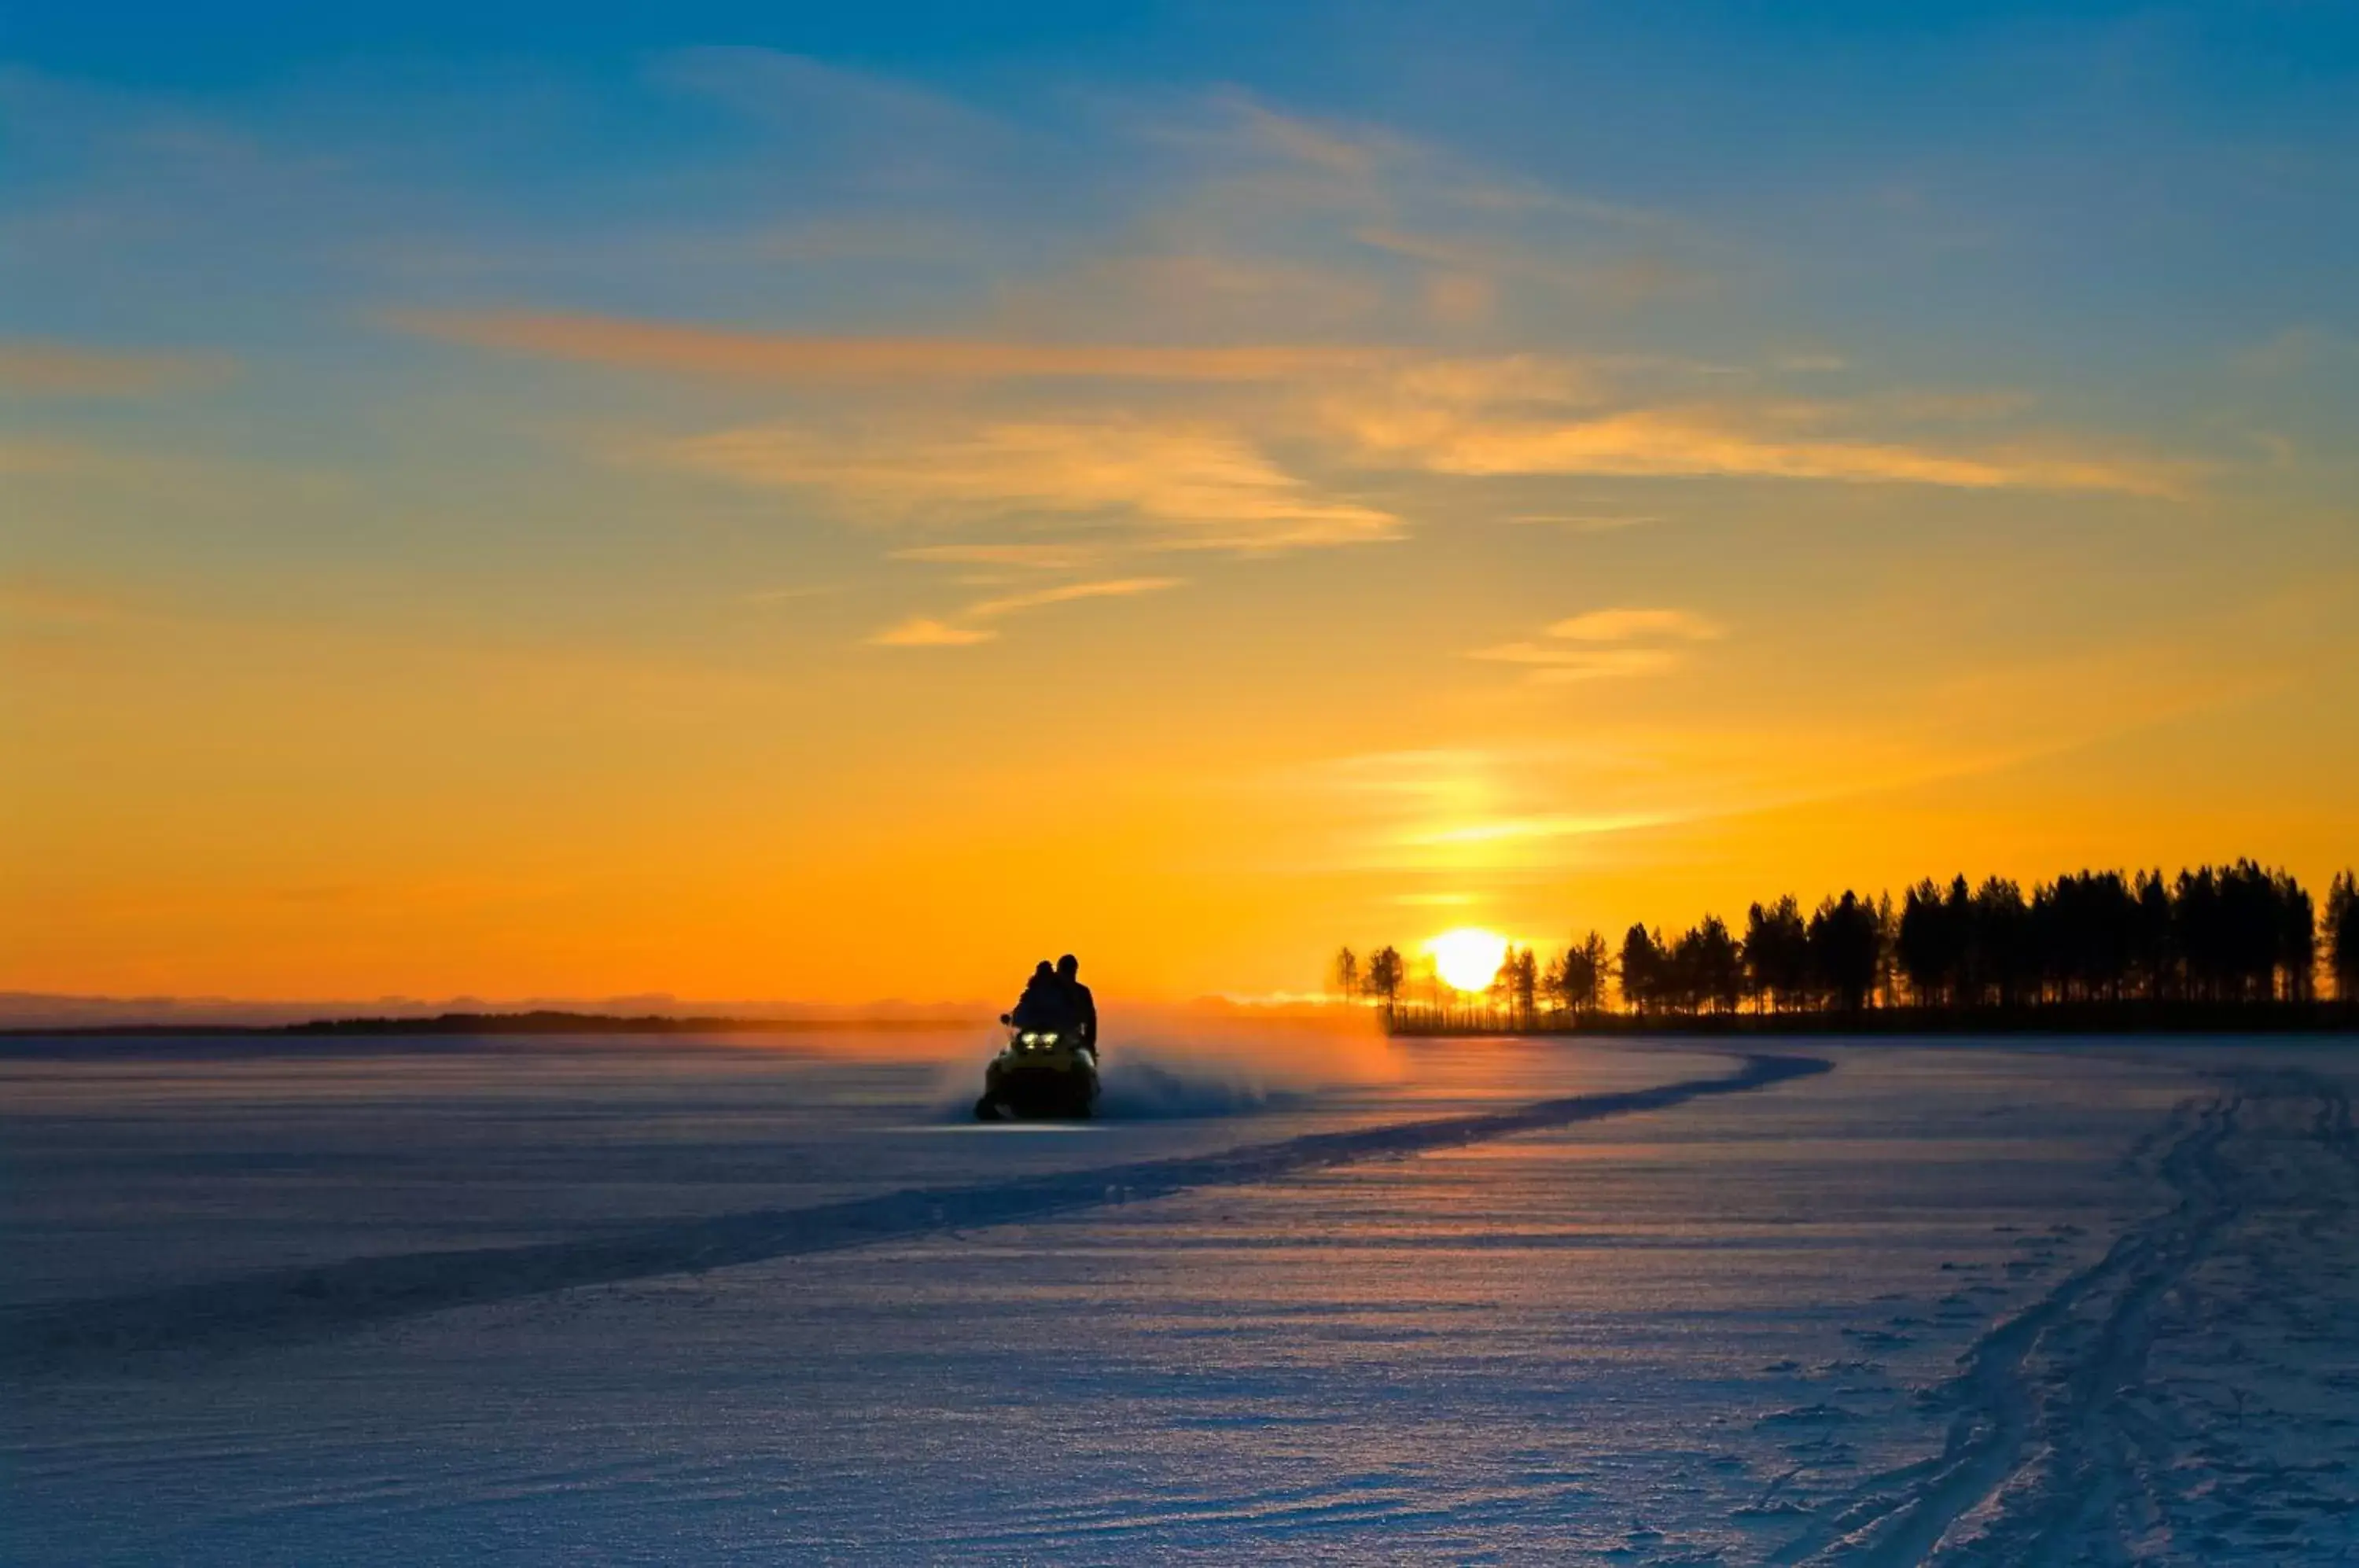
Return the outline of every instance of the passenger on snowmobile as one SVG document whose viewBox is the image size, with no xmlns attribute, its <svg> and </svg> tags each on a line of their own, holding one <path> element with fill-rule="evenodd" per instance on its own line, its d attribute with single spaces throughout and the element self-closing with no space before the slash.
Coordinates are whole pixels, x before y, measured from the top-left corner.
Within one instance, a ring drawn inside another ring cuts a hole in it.
<svg viewBox="0 0 2359 1568">
<path fill-rule="evenodd" d="M 1054 970 L 1046 959 L 1038 962 L 1019 999 L 1005 1020 L 1019 1029 L 1041 1030 L 1060 1029 L 1067 1021 L 1070 1000 Z"/>
</svg>

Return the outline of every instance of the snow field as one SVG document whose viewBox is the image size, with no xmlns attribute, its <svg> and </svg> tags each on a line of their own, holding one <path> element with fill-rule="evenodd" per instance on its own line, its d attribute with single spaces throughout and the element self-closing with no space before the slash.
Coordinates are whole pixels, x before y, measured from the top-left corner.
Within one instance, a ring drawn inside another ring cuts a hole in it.
<svg viewBox="0 0 2359 1568">
<path fill-rule="evenodd" d="M 0 1431 L 0 1554 L 15 1562 L 1146 1560 L 1797 1562 L 2350 1561 L 2359 1379 L 2351 1218 L 2359 1187 L 2343 1073 L 2334 1051 L 2234 1045 L 2016 1051 L 1779 1042 L 1835 1069 L 1716 1094 L 1617 1101 L 1612 1116 L 1523 1113 L 1740 1073 L 1727 1055 L 1529 1042 L 1433 1042 L 1398 1077 L 1292 1086 L 1243 1115 L 1163 1117 L 1060 1135 L 973 1133 L 931 1113 L 931 1065 L 804 1058 L 451 1057 L 420 1077 L 397 1063 L 256 1063 L 165 1084 L 60 1064 L 5 1108 L 7 1388 Z M 814 1247 L 814 1214 L 882 1203 L 899 1222 Z M 214 1321 L 159 1333 L 139 1312 L 189 1290 Z M 406 1279 L 415 1310 L 321 1312 Z M 27 1350 L 70 1302 L 92 1334 Z M 541 1269 L 482 1294 L 504 1248 Z M 889 1208 L 916 1188 L 965 1195 Z"/>
</svg>

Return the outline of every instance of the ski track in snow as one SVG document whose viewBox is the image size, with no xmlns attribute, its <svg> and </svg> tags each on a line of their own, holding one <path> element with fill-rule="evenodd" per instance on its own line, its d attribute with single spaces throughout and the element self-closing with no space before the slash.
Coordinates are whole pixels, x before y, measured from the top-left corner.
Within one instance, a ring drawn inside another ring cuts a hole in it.
<svg viewBox="0 0 2359 1568">
<path fill-rule="evenodd" d="M 2359 1421 L 2343 1413 L 2359 1385 L 2359 1364 L 2336 1368 L 2321 1346 L 2349 1356 L 2359 1270 L 2347 1229 L 2359 1206 L 2359 1146 L 2346 1094 L 2314 1073 L 2226 1073 L 2218 1097 L 2183 1105 L 2145 1154 L 2175 1202 L 2119 1236 L 2104 1256 L 1969 1345 L 1956 1377 L 1924 1396 L 1933 1408 L 1955 1410 L 1942 1454 L 1875 1475 L 1818 1509 L 1810 1527 L 1769 1557 L 1772 1563 L 1871 1565 L 2124 1563 L 2163 1556 L 2216 1561 L 2346 1561 L 2359 1508 Z"/>
<path fill-rule="evenodd" d="M 1393 1158 L 1749 1091 L 1832 1070 L 1829 1061 L 1796 1055 L 1742 1054 L 1737 1073 L 1636 1090 L 1546 1100 L 1503 1111 L 1317 1134 L 1204 1155 L 1137 1161 L 985 1184 L 911 1190 L 807 1208 L 740 1212 L 625 1235 L 530 1246 L 375 1256 L 0 1314 L 0 1376 L 17 1378 L 100 1368 L 124 1370 L 168 1352 L 269 1347 L 445 1311 L 586 1287 L 714 1269 L 940 1232 L 973 1230 L 1209 1187 L 1255 1184 L 1302 1171 L 1374 1159 Z"/>
</svg>

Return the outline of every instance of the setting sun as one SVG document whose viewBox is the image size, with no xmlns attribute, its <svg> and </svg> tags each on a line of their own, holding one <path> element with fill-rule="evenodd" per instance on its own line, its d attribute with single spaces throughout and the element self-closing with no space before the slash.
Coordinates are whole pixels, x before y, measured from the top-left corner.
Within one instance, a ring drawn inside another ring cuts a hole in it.
<svg viewBox="0 0 2359 1568">
<path fill-rule="evenodd" d="M 1482 992 L 1491 985 L 1509 948 L 1507 939 L 1480 928 L 1458 928 L 1433 938 L 1426 946 L 1442 981 L 1462 992 Z"/>
</svg>

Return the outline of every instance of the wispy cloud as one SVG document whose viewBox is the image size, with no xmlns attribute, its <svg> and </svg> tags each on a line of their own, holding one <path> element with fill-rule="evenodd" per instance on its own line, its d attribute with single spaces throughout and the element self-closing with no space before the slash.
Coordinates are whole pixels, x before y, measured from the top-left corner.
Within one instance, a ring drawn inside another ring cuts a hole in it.
<svg viewBox="0 0 2359 1568">
<path fill-rule="evenodd" d="M 1717 623 L 1688 610 L 1660 608 L 1613 608 L 1591 612 L 1555 623 L 1547 629 L 1549 637 L 1585 642 L 1622 642 L 1648 637 L 1665 637 L 1693 641 L 1716 639 L 1725 636 L 1725 629 Z"/>
<path fill-rule="evenodd" d="M 234 364 L 227 355 L 138 353 L 44 341 L 0 339 L 0 393 L 58 397 L 118 397 L 145 396 L 201 387 L 224 380 L 234 373 Z"/>
<path fill-rule="evenodd" d="M 1090 598 L 1124 597 L 1162 591 L 1181 585 L 1184 580 L 1168 577 L 1140 577 L 1073 583 L 979 602 L 962 612 L 967 618 L 980 619 L 998 617 L 1035 608 Z"/>
<path fill-rule="evenodd" d="M 999 635 L 995 629 L 955 626 L 935 619 L 916 616 L 873 635 L 868 640 L 872 646 L 899 648 L 941 648 L 969 646 L 992 640 Z"/>
<path fill-rule="evenodd" d="M 1611 253 L 1567 261 L 1561 250 L 1499 235 L 1473 236 L 1406 232 L 1382 227 L 1364 227 L 1353 236 L 1367 246 L 1427 265 L 1437 280 L 1454 280 L 1462 289 L 1479 289 L 1486 298 L 1509 284 L 1522 284 L 1545 294 L 1586 297 L 1624 308 L 1668 296 L 1704 292 L 1711 287 L 1711 277 L 1699 267 L 1656 255 Z M 1448 295 L 1442 295 L 1440 314 L 1449 317 Z"/>
<path fill-rule="evenodd" d="M 1961 449 L 1874 433 L 1877 422 L 1995 416 L 2022 408 L 2021 395 L 1923 395 L 1847 406 L 1777 401 L 1634 403 L 1597 365 L 1533 354 L 1473 360 L 1430 356 L 1387 346 L 1255 343 L 1218 346 L 1042 342 L 974 337 L 866 337 L 784 334 L 607 317 L 541 313 L 401 311 L 385 318 L 396 329 L 494 351 L 614 369 L 723 381 L 886 386 L 1074 380 L 1291 387 L 1314 397 L 1322 431 L 1361 464 L 1462 476 L 1724 477 L 1914 485 L 1952 488 L 2105 492 L 2159 497 L 2182 495 L 2193 476 L 2187 463 L 2103 450 L 2053 432 Z M 96 374 L 28 362 L 20 378 Z M 1843 419 L 1861 428 L 1856 434 L 1824 428 Z M 745 441 L 739 432 L 712 438 L 716 445 Z"/>
<path fill-rule="evenodd" d="M 1676 650 L 1652 648 L 1581 648 L 1527 641 L 1520 641 L 1475 650 L 1467 656 L 1473 659 L 1527 666 L 1535 681 L 1564 682 L 1664 674 L 1678 669 L 1684 660 Z"/>
<path fill-rule="evenodd" d="M 1696 613 L 1679 609 L 1620 607 L 1593 611 L 1551 624 L 1544 632 L 1548 641 L 1525 640 L 1473 650 L 1469 658 L 1527 667 L 1533 681 L 1558 683 L 1667 674 L 1681 667 L 1686 656 L 1678 644 L 1715 640 L 1727 635 L 1722 625 Z"/>
<path fill-rule="evenodd" d="M 883 195 L 920 196 L 937 207 L 953 205 L 1019 157 L 1027 142 L 1021 127 L 921 83 L 758 46 L 704 46 L 676 49 L 653 58 L 647 75 L 658 86 L 703 100 L 734 115 L 740 126 L 771 136 L 764 157 L 777 180 L 799 172 L 819 176 L 835 189 L 857 191 L 872 201 Z"/>
<path fill-rule="evenodd" d="M 2158 497 L 2178 496 L 2190 479 L 2185 465 L 2157 459 L 2116 457 L 2029 442 L 1965 453 L 1891 441 L 1825 437 L 1793 431 L 1774 408 L 1675 407 L 1627 408 L 1586 418 L 1549 419 L 1442 405 L 1359 407 L 1338 400 L 1328 410 L 1365 460 L 1466 476 L 1559 474 L 1634 477 L 1739 477 L 1920 485 L 1951 488 L 2100 491 Z"/>
<path fill-rule="evenodd" d="M 1321 800 L 1321 815 L 1341 864 L 1388 872 L 1431 871 L 1445 877 L 1437 891 L 1455 891 L 1468 876 L 1516 875 L 1543 862 L 1547 848 L 1660 825 L 1675 818 L 1671 804 L 1684 805 L 1694 783 L 1683 774 L 1669 778 L 1644 748 L 1601 742 L 1593 733 L 1577 743 L 1555 741 L 1343 757 L 1287 773 L 1276 780 L 1283 789 L 1306 790 Z"/>
<path fill-rule="evenodd" d="M 2266 378 L 2288 376 L 2310 368 L 2321 361 L 2349 352 L 2352 342 L 2312 323 L 2288 327 L 2239 351 L 2232 359 L 2232 368 L 2247 376 Z"/>
<path fill-rule="evenodd" d="M 1349 502 L 1321 499 L 1232 430 L 1205 422 L 1100 419 L 996 423 L 950 429 L 895 427 L 832 432 L 793 424 L 752 427 L 679 441 L 669 450 L 674 461 L 748 485 L 815 488 L 856 519 L 887 525 L 951 525 L 1040 516 L 1096 519 L 1127 528 L 1155 549 L 1213 549 L 1251 552 L 1367 542 L 1397 537 L 1400 521 L 1391 514 Z"/>
<path fill-rule="evenodd" d="M 1278 382 L 1375 367 L 1400 357 L 1385 348 L 1268 345 L 1207 347 L 1007 341 L 975 338 L 908 338 L 794 335 L 597 316 L 518 312 L 395 311 L 382 318 L 397 330 L 499 352 L 608 367 L 706 378 L 782 382 L 973 382 L 1054 378 L 1230 383 Z"/>
<path fill-rule="evenodd" d="M 1651 524 L 1661 520 L 1654 515 L 1524 514 L 1512 517 L 1509 521 L 1517 525 L 1551 526 L 1580 532 L 1606 532 Z"/>
<path fill-rule="evenodd" d="M 72 443 L 44 438 L 0 438 L 0 474 L 53 473 L 75 468 L 85 459 L 86 449 Z"/>
<path fill-rule="evenodd" d="M 1661 813 L 1624 812 L 1581 815 L 1556 814 L 1489 820 L 1439 829 L 1413 831 L 1402 833 L 1397 842 L 1405 846 L 1433 847 L 1494 844 L 1507 841 L 1553 839 L 1619 833 L 1664 823 L 1670 819 Z"/>
<path fill-rule="evenodd" d="M 1895 699 L 1814 713 L 1806 708 L 1716 711 L 1708 724 L 1667 709 L 1582 728 L 1579 739 L 1343 757 L 1289 771 L 1276 781 L 1322 799 L 1334 865 L 1398 876 L 1430 872 L 1451 880 L 1564 866 L 1598 853 L 1612 836 L 1854 799 L 2015 768 L 2276 689 L 2313 661 L 2306 638 L 2286 639 L 2284 606 L 2272 604 L 2267 616 L 2248 614 L 2216 624 L 2218 646 L 2239 645 L 2248 657 L 2226 664 L 2175 641 L 2102 648 L 2063 658 L 1975 667 L 1962 676 L 1902 675 Z"/>
<path fill-rule="evenodd" d="M 1217 95 L 1212 105 L 1248 144 L 1288 159 L 1354 180 L 1368 178 L 1384 163 L 1397 161 L 1412 154 L 1413 143 L 1369 126 L 1325 126 L 1301 116 L 1277 112 L 1244 93 L 1229 92 Z"/>
<path fill-rule="evenodd" d="M 1199 152 L 1207 173 L 1231 186 L 1258 172 L 1289 177 L 1267 188 L 1273 192 L 1312 197 L 1323 205 L 1357 210 L 1371 221 L 1390 220 L 1405 211 L 1431 207 L 1499 219 L 1547 217 L 1627 228 L 1652 228 L 1664 223 L 1662 213 L 1596 199 L 1468 163 L 1440 147 L 1371 124 L 1318 119 L 1277 108 L 1248 93 L 1231 90 L 1196 103 L 1182 116 L 1163 118 L 1151 127 L 1152 135 Z"/>
<path fill-rule="evenodd" d="M 1487 796 L 1487 780 L 1502 767 L 1503 754 L 1489 747 L 1463 746 L 1383 752 L 1335 757 L 1282 775 L 1275 781 L 1286 788 L 1308 789 L 1322 795 L 1387 797 L 1462 803 Z"/>
<path fill-rule="evenodd" d="M 1199 344 L 1230 344 L 1325 339 L 1381 319 L 1388 297 L 1385 280 L 1353 256 L 1310 260 L 1255 254 L 1248 236 L 1169 233 L 1157 227 L 1136 237 L 1130 249 L 1006 281 L 995 289 L 994 318 L 1004 335 L 1025 341 L 1117 341 L 1138 334 L 1146 322 L 1160 341 Z"/>
<path fill-rule="evenodd" d="M 1324 256 L 1348 274 L 1347 294 L 1364 294 L 1371 286 L 1424 326 L 1453 331 L 1496 319 L 1529 321 L 1538 313 L 1561 314 L 1567 301 L 1624 310 L 1709 283 L 1712 269 L 1694 258 L 1698 236 L 1655 212 L 1604 201 L 1464 160 L 1439 146 L 1371 125 L 1309 118 L 1231 91 L 1162 115 L 1148 130 L 1150 137 L 1183 150 L 1187 164 L 1156 216 L 1158 226 L 1211 251 Z"/>
<path fill-rule="evenodd" d="M 1051 571 L 1071 570 L 1091 557 L 1086 547 L 1065 544 L 1034 543 L 976 543 L 917 546 L 894 550 L 888 553 L 893 560 L 945 564 L 1016 567 Z"/>
<path fill-rule="evenodd" d="M 678 49 L 656 57 L 648 75 L 661 85 L 707 97 L 751 117 L 801 131 L 818 120 L 874 133 L 885 127 L 931 129 L 948 136 L 972 136 L 994 127 L 997 123 L 962 102 L 900 79 L 883 76 L 793 53 L 755 46 L 706 45 Z"/>
<path fill-rule="evenodd" d="M 1034 609 L 1087 599 L 1135 596 L 1180 586 L 1184 580 L 1167 577 L 1140 577 L 1077 583 L 980 601 L 958 613 L 957 621 L 968 622 L 995 620 Z M 997 629 L 919 616 L 898 624 L 867 639 L 874 646 L 933 648 L 968 646 L 995 639 Z"/>
<path fill-rule="evenodd" d="M 131 603 L 123 597 L 62 584 L 47 578 L 27 573 L 0 574 L 0 618 L 31 623 L 83 625 L 119 621 L 135 614 Z"/>
</svg>

